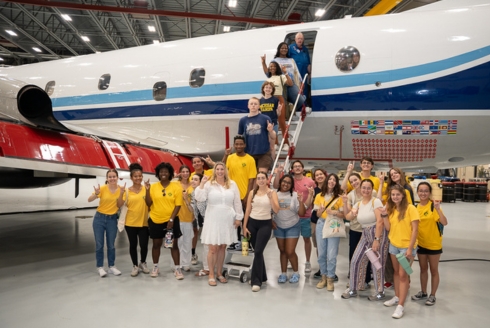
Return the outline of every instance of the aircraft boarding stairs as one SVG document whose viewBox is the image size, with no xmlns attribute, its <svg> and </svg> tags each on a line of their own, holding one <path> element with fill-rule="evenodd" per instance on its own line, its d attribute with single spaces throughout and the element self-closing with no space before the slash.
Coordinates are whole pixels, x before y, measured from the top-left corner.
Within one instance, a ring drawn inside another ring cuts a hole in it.
<svg viewBox="0 0 490 328">
<path fill-rule="evenodd" d="M 301 87 L 293 107 L 293 109 L 286 125 L 286 129 L 285 134 L 289 134 L 289 148 L 286 152 L 284 149 L 285 142 L 284 135 L 276 153 L 276 155 L 271 172 L 273 173 L 279 164 L 280 160 L 284 160 L 283 165 L 285 173 L 289 171 L 290 160 L 293 158 L 295 150 L 302 128 L 305 119 L 308 113 L 304 104 L 299 115 L 299 119 L 294 120 L 296 112 L 296 107 L 299 100 L 300 95 L 302 95 L 304 85 L 307 78 L 309 74 L 305 74 L 302 82 Z M 274 176 L 271 174 L 271 178 Z"/>
</svg>

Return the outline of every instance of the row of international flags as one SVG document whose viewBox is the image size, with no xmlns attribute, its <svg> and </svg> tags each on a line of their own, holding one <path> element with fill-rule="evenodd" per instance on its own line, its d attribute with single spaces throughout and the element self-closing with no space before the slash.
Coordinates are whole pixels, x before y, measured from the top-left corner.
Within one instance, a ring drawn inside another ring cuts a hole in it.
<svg viewBox="0 0 490 328">
<path fill-rule="evenodd" d="M 457 120 L 351 120 L 351 134 L 358 135 L 362 134 L 381 135 L 449 135 L 457 133 Z"/>
</svg>

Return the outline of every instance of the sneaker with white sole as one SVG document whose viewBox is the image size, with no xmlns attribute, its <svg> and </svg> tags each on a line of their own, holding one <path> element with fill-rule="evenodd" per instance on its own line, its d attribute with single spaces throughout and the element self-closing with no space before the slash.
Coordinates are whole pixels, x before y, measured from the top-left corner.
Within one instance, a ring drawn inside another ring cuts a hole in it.
<svg viewBox="0 0 490 328">
<path fill-rule="evenodd" d="M 121 275 L 121 271 L 116 268 L 115 266 L 111 266 L 111 268 L 110 266 L 108 272 L 111 273 L 116 276 Z"/>
<path fill-rule="evenodd" d="M 430 295 L 425 303 L 425 305 L 430 306 L 434 305 L 436 302 L 436 297 L 434 295 Z"/>
<path fill-rule="evenodd" d="M 189 267 L 183 267 L 183 269 L 182 267 L 183 271 L 188 272 L 192 269 Z"/>
<path fill-rule="evenodd" d="M 382 293 L 377 293 L 373 295 L 368 296 L 368 300 L 373 301 L 378 301 L 384 299 L 386 297 L 384 292 Z"/>
<path fill-rule="evenodd" d="M 282 150 L 284 152 L 290 151 L 289 150 L 289 145 L 288 144 L 284 144 Z"/>
<path fill-rule="evenodd" d="M 132 277 L 135 277 L 139 274 L 139 270 L 138 266 L 134 265 L 132 269 L 131 274 Z"/>
<path fill-rule="evenodd" d="M 416 301 L 420 300 L 425 299 L 428 297 L 427 293 L 422 292 L 424 291 L 419 291 L 419 292 L 411 297 L 412 300 Z"/>
<path fill-rule="evenodd" d="M 253 285 L 252 287 L 252 291 L 255 292 L 256 292 L 260 291 L 261 287 L 257 285 Z"/>
<path fill-rule="evenodd" d="M 155 268 L 154 266 L 150 273 L 150 276 L 154 278 L 158 277 L 159 273 L 159 268 L 155 266 Z"/>
<path fill-rule="evenodd" d="M 141 271 L 146 274 L 150 273 L 149 268 L 148 270 L 147 263 L 145 262 L 140 262 L 139 266 L 138 266 Z"/>
<path fill-rule="evenodd" d="M 357 297 L 358 295 L 357 291 L 353 291 L 349 289 L 348 289 L 340 296 L 344 299 L 348 299 L 352 297 Z"/>
<path fill-rule="evenodd" d="M 390 307 L 393 306 L 398 305 L 399 299 L 397 296 L 395 296 L 389 300 L 384 302 L 384 306 Z"/>
<path fill-rule="evenodd" d="M 197 265 L 198 263 L 198 256 L 199 255 L 196 254 L 192 255 L 191 262 L 192 265 Z"/>
<path fill-rule="evenodd" d="M 400 319 L 403 316 L 404 312 L 404 307 L 401 305 L 397 305 L 397 306 L 392 316 L 392 317 L 396 319 Z"/>
<path fill-rule="evenodd" d="M 100 277 L 104 277 L 107 276 L 107 272 L 105 271 L 103 267 L 100 267 L 97 269 L 100 276 Z"/>
<path fill-rule="evenodd" d="M 311 264 L 310 262 L 306 262 L 305 265 L 305 273 L 311 273 Z"/>
<path fill-rule="evenodd" d="M 287 275 L 283 274 L 280 274 L 278 278 L 278 283 L 286 283 L 287 279 Z"/>
<path fill-rule="evenodd" d="M 300 274 L 296 272 L 294 273 L 293 273 L 289 280 L 290 283 L 298 283 L 300 279 Z"/>
<path fill-rule="evenodd" d="M 177 268 L 174 272 L 174 276 L 175 276 L 177 280 L 182 280 L 184 279 L 184 275 L 182 274 L 182 270 L 181 268 Z"/>
</svg>

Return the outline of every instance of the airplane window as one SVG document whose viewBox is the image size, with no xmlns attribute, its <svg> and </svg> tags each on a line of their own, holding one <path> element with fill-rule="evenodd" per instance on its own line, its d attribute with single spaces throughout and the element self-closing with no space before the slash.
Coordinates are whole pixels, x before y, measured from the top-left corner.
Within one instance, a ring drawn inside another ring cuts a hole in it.
<svg viewBox="0 0 490 328">
<path fill-rule="evenodd" d="M 343 72 L 350 72 L 356 68 L 360 61 L 360 53 L 355 47 L 351 46 L 346 46 L 338 51 L 335 57 L 335 63 L 338 69 Z"/>
<path fill-rule="evenodd" d="M 154 84 L 153 89 L 153 96 L 154 100 L 158 101 L 162 101 L 165 100 L 167 93 L 167 86 L 166 82 L 158 82 Z"/>
<path fill-rule="evenodd" d="M 105 90 L 109 88 L 109 87 L 111 76 L 110 74 L 104 74 L 99 78 L 98 89 L 101 90 Z"/>
<path fill-rule="evenodd" d="M 192 88 L 198 88 L 202 86 L 204 84 L 205 80 L 205 69 L 203 68 L 198 68 L 191 71 L 189 83 Z"/>
<path fill-rule="evenodd" d="M 50 81 L 46 84 L 45 91 L 48 95 L 49 96 L 51 96 L 53 94 L 55 86 L 55 81 Z"/>
</svg>

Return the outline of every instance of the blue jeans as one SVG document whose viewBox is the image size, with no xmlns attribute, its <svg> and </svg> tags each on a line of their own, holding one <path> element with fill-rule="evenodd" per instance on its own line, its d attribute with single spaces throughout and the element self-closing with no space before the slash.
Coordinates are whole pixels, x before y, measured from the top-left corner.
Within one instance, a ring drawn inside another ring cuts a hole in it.
<svg viewBox="0 0 490 328">
<path fill-rule="evenodd" d="M 288 86 L 287 89 L 287 101 L 294 105 L 298 96 L 299 92 L 299 87 L 294 84 L 292 86 Z M 297 103 L 296 109 L 297 111 L 301 110 L 306 98 L 304 95 L 301 95 L 298 100 L 298 105 Z"/>
<path fill-rule="evenodd" d="M 104 259 L 104 238 L 106 239 L 107 247 L 107 253 L 108 263 L 109 267 L 114 266 L 115 262 L 115 247 L 114 245 L 117 234 L 117 226 L 118 214 L 108 215 L 103 214 L 99 212 L 96 212 L 93 222 L 93 227 L 96 245 L 96 262 L 97 267 L 103 267 Z"/>
<path fill-rule="evenodd" d="M 334 278 L 335 276 L 337 257 L 339 248 L 340 238 L 341 237 L 325 238 L 322 237 L 322 231 L 325 223 L 325 219 L 319 218 L 316 225 L 317 250 L 318 252 L 318 261 L 320 268 L 321 274 L 325 275 L 329 278 Z"/>
</svg>

